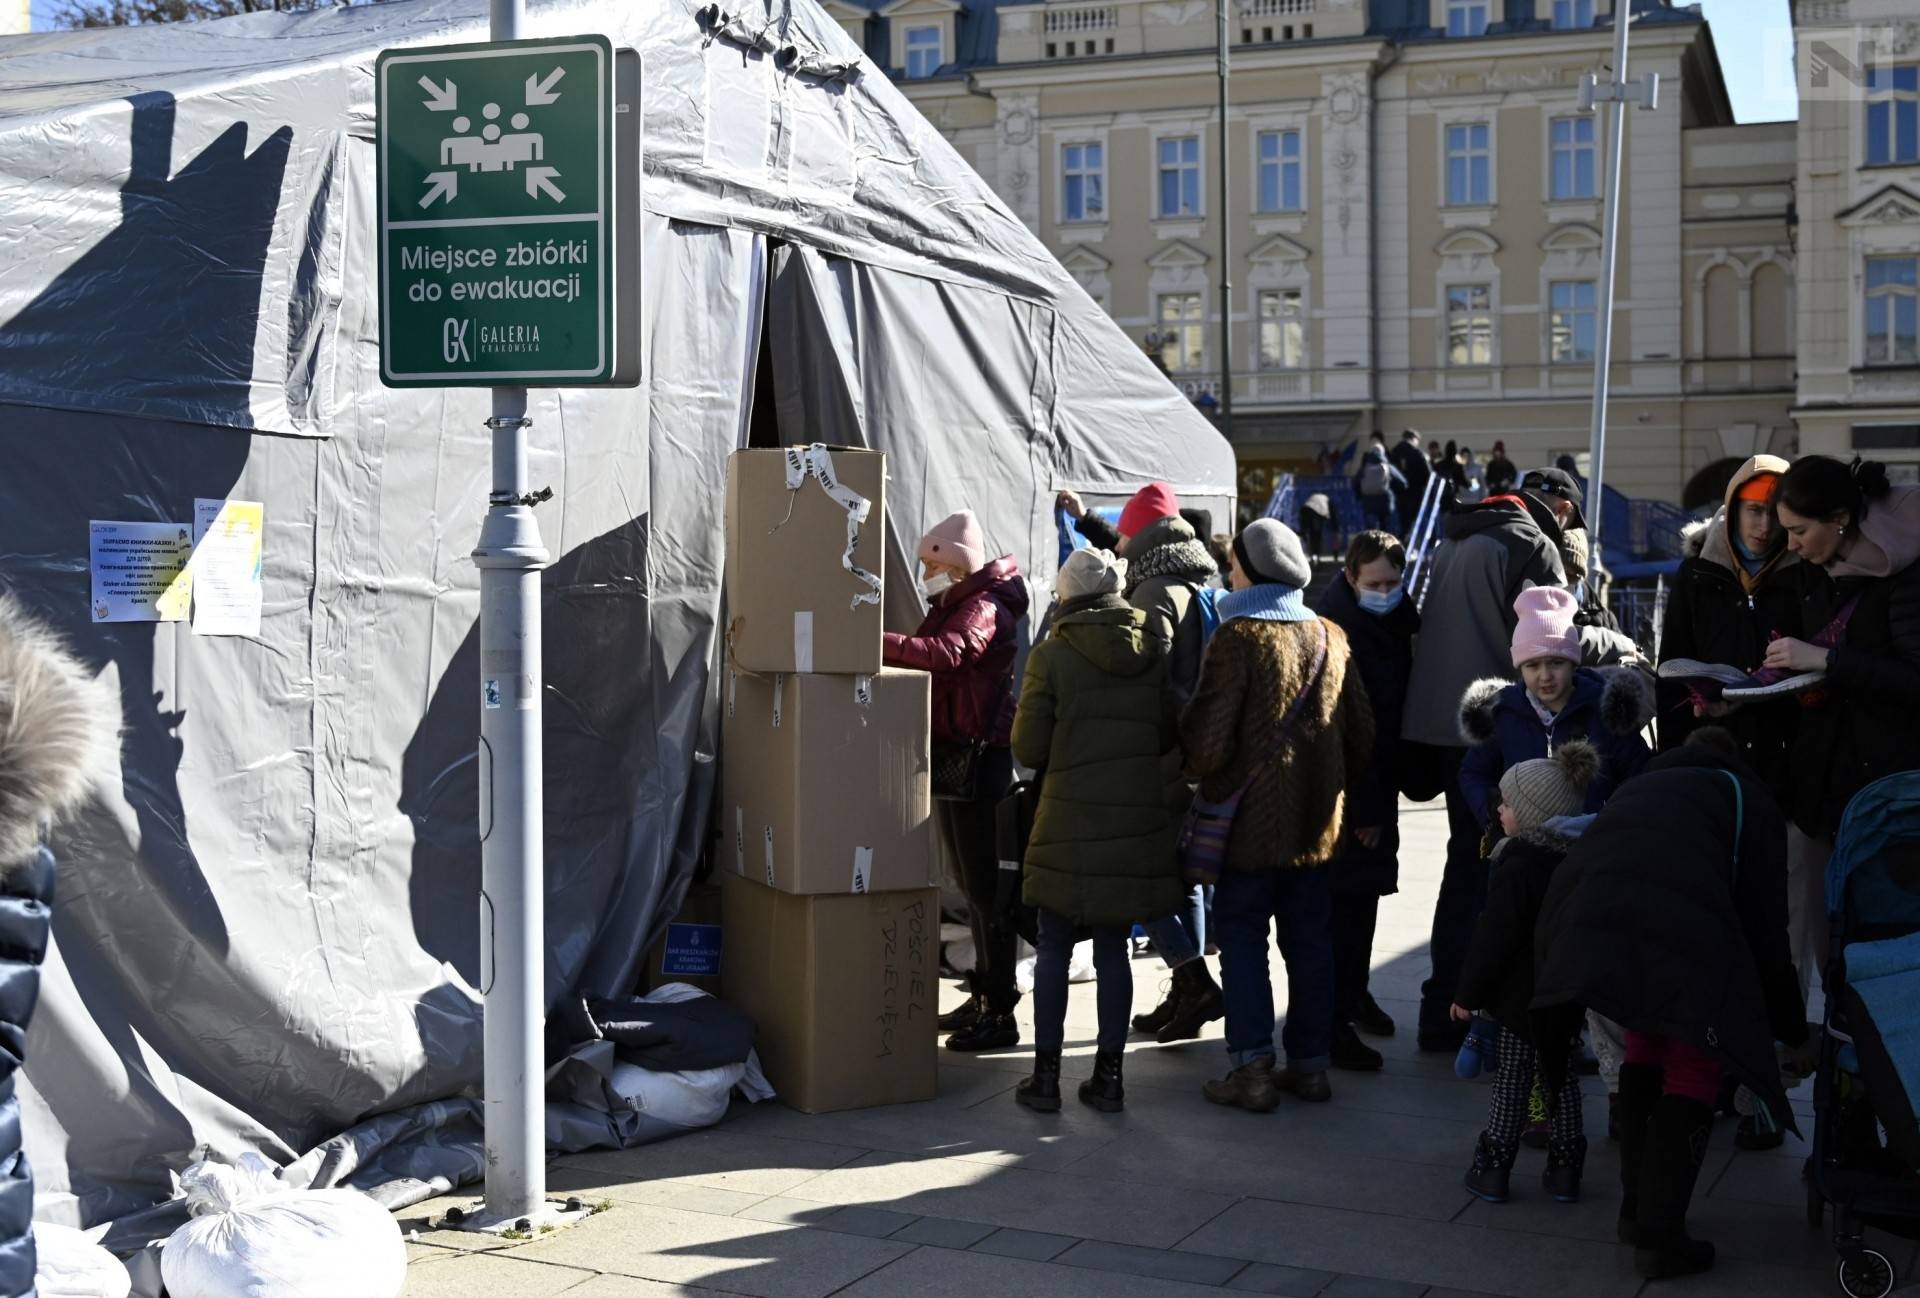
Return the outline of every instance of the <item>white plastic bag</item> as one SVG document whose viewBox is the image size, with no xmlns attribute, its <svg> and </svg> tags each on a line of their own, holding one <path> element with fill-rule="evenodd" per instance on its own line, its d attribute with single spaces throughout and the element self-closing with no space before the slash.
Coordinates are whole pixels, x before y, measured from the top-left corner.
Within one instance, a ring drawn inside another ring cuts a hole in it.
<svg viewBox="0 0 1920 1298">
<path fill-rule="evenodd" d="M 33 1227 L 37 1256 L 35 1287 L 39 1298 L 128 1298 L 131 1288 L 131 1277 L 125 1266 L 111 1253 L 77 1228 L 37 1221 Z"/>
<path fill-rule="evenodd" d="M 392 1217 L 368 1196 L 347 1189 L 293 1190 L 278 1180 L 270 1162 L 247 1152 L 236 1167 L 201 1161 L 179 1177 L 193 1219 L 172 1234 L 162 1252 L 162 1275 L 171 1298 L 399 1298 L 405 1283 L 406 1259 L 404 1241 Z"/>
<path fill-rule="evenodd" d="M 638 1111 L 672 1126 L 691 1129 L 715 1125 L 727 1114 L 731 1092 L 737 1087 L 748 1101 L 759 1102 L 775 1094 L 760 1068 L 757 1051 L 750 1051 L 746 1062 L 709 1069 L 672 1071 L 653 1070 L 623 1061 L 614 1062 L 609 1085 Z M 651 1003 L 676 1003 L 711 995 L 688 984 L 674 982 L 663 985 L 642 998 Z"/>
<path fill-rule="evenodd" d="M 1097 977 L 1093 962 L 1091 940 L 1076 943 L 1070 956 L 1068 978 L 1070 985 L 1095 981 Z M 1023 994 L 1030 994 L 1033 987 L 1037 957 L 1029 953 L 1019 960 L 1016 966 L 1016 988 Z"/>
</svg>

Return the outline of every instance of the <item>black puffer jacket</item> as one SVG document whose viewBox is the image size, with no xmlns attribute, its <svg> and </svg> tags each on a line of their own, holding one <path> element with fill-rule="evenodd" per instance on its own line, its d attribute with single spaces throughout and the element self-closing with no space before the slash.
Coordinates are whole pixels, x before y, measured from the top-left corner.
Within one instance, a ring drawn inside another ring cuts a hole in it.
<svg viewBox="0 0 1920 1298">
<path fill-rule="evenodd" d="M 1623 785 L 1571 849 L 1551 880 L 1535 930 L 1535 1031 L 1544 1053 L 1565 1013 L 1586 1007 L 1629 1028 L 1680 1040 L 1720 1056 L 1735 1077 L 1764 1099 L 1780 1123 L 1792 1125 L 1771 1042 L 1797 1045 L 1805 1039 L 1804 1004 L 1787 945 L 1786 822 L 1763 782 L 1744 763 L 1692 745 L 1656 758 L 1644 773 Z M 1741 788 L 1736 864 L 1736 797 L 1730 773 Z M 1547 1059 L 1549 1072 L 1565 1062 Z"/>
<path fill-rule="evenodd" d="M 1826 688 L 1804 701 L 1792 759 L 1795 819 L 1805 830 L 1832 835 L 1849 801 L 1865 785 L 1888 774 L 1920 767 L 1920 640 L 1920 562 L 1912 534 L 1920 522 L 1920 488 L 1903 487 L 1870 508 L 1851 559 L 1832 566 L 1830 580 L 1812 583 L 1805 597 L 1802 626 L 1809 640 L 1857 597 L 1843 637 L 1830 658 Z"/>
<path fill-rule="evenodd" d="M 1804 638 L 1809 633 L 1801 626 L 1803 600 L 1811 573 L 1788 554 L 1780 556 L 1749 595 L 1737 574 L 1724 511 L 1686 536 L 1687 556 L 1676 576 L 1666 612 L 1661 641 L 1661 660 L 1691 659 L 1753 671 L 1760 666 L 1771 640 L 1782 637 Z M 1708 724 L 1722 725 L 1741 743 L 1751 764 L 1786 809 L 1790 809 L 1789 757 L 1801 709 L 1792 697 L 1751 702 Z M 1680 747 L 1702 721 L 1695 717 L 1686 683 L 1665 678 L 1659 682 L 1659 747 L 1664 752 Z"/>
<path fill-rule="evenodd" d="M 1374 726 L 1371 760 L 1351 788 L 1342 837 L 1329 864 L 1329 884 L 1337 890 L 1385 895 L 1397 892 L 1398 856 L 1398 796 L 1401 772 L 1401 723 L 1411 671 L 1413 638 L 1420 628 L 1420 615 L 1411 600 L 1404 599 L 1392 612 L 1379 617 L 1362 609 L 1348 580 L 1338 575 L 1315 601 L 1314 611 L 1347 633 L 1352 659 L 1372 707 Z M 1381 837 L 1375 848 L 1368 848 L 1354 838 L 1354 828 L 1380 827 Z"/>
<path fill-rule="evenodd" d="M 0 1295 L 22 1295 L 34 1290 L 36 1258 L 32 1235 L 33 1177 L 22 1143 L 16 1084 L 25 1055 L 27 1031 L 39 997 L 41 963 L 49 941 L 55 863 L 40 838 L 48 818 L 73 806 L 84 794 L 91 778 L 109 766 L 118 732 L 118 699 L 15 603 L 0 595 Z"/>
<path fill-rule="evenodd" d="M 1455 993 L 1456 1003 L 1487 1013 L 1524 1040 L 1533 1040 L 1529 1010 L 1535 993 L 1534 938 L 1538 917 L 1552 880 L 1575 839 L 1544 828 L 1526 830 L 1501 842 L 1495 849 L 1486 905 L 1479 917 Z"/>
</svg>

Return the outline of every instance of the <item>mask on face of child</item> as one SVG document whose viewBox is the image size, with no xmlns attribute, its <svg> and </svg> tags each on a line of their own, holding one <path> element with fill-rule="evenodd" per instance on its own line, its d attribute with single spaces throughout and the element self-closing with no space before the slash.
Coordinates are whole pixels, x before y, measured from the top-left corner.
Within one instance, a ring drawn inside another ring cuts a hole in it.
<svg viewBox="0 0 1920 1298">
<path fill-rule="evenodd" d="M 1360 607 L 1365 611 L 1378 616 L 1384 616 L 1398 607 L 1404 598 L 1404 586 L 1396 586 L 1389 591 L 1361 590 L 1357 592 L 1357 599 Z"/>
<path fill-rule="evenodd" d="M 923 579 L 921 585 L 923 592 L 927 599 L 932 600 L 944 593 L 955 584 L 953 575 L 947 572 L 943 572 L 936 575 Z"/>
</svg>

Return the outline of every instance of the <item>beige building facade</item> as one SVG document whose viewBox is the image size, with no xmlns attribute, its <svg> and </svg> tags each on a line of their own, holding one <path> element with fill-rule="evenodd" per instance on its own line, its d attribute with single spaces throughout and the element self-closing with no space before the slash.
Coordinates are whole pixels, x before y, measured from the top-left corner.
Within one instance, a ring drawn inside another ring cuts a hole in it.
<svg viewBox="0 0 1920 1298">
<path fill-rule="evenodd" d="M 1579 79 L 1611 61 L 1611 0 L 1234 0 L 1228 201 L 1221 212 L 1214 6 L 1207 0 L 1059 0 L 971 9 L 947 0 L 893 0 L 875 21 L 848 0 L 829 0 L 833 11 L 899 72 L 904 90 L 1138 344 L 1160 355 L 1173 381 L 1203 403 L 1219 394 L 1221 279 L 1231 278 L 1233 440 L 1241 461 L 1243 497 L 1258 499 L 1277 472 L 1311 466 L 1321 451 L 1376 430 L 1461 441 L 1484 457 L 1495 439 L 1522 465 L 1586 452 L 1606 153 L 1604 116 L 1578 110 Z M 1735 126 L 1709 29 L 1694 11 L 1641 0 L 1630 70 L 1661 75 L 1659 108 L 1630 112 L 1617 284 L 1608 480 L 1631 494 L 1680 500 L 1694 475 L 1721 459 L 1793 447 L 1796 257 L 1789 228 L 1798 159 L 1793 124 Z M 1221 220 L 1228 221 L 1233 255 L 1222 277 Z"/>
<path fill-rule="evenodd" d="M 1920 197 L 1920 8 L 1910 0 L 1796 0 L 1794 10 L 1800 103 L 1797 173 L 1800 310 L 1797 322 L 1798 387 L 1795 413 L 1804 450 L 1844 455 L 1853 451 L 1889 462 L 1901 480 L 1920 481 Z"/>
</svg>

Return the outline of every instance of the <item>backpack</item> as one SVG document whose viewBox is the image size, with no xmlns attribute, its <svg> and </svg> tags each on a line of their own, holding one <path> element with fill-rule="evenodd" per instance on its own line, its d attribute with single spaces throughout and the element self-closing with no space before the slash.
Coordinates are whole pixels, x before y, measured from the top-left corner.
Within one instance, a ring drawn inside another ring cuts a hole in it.
<svg viewBox="0 0 1920 1298">
<path fill-rule="evenodd" d="M 1362 467 L 1360 478 L 1360 491 L 1363 496 L 1378 497 L 1390 494 L 1390 477 L 1388 467 L 1384 461 L 1377 459 L 1369 459 Z"/>
</svg>

